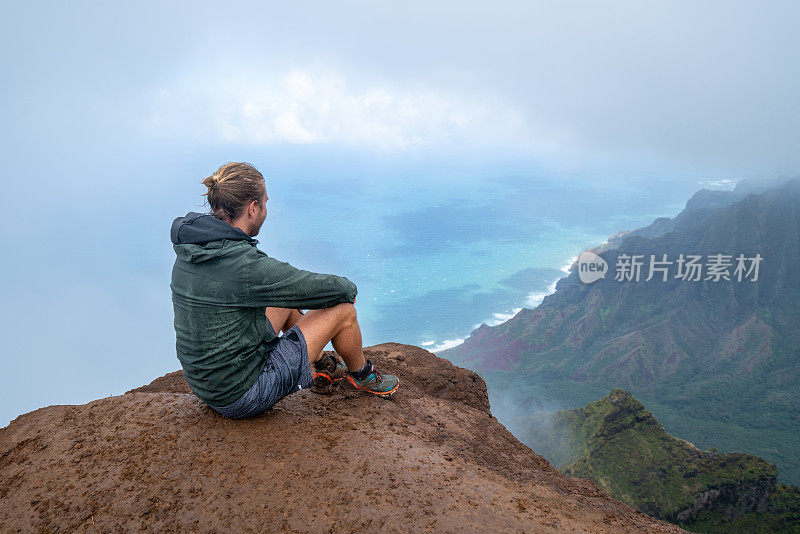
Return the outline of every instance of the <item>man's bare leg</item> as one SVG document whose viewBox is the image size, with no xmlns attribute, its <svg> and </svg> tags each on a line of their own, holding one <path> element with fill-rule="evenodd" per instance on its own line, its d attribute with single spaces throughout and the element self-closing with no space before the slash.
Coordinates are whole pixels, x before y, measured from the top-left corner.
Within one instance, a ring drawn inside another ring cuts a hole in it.
<svg viewBox="0 0 800 534">
<path fill-rule="evenodd" d="M 284 333 L 294 326 L 303 315 L 297 309 L 273 307 L 267 307 L 265 313 L 273 329 L 277 334 Z M 308 357 L 311 363 L 322 358 L 323 351 L 321 350 L 315 357 Z"/>
<path fill-rule="evenodd" d="M 359 371 L 366 363 L 363 353 L 361 332 L 358 324 L 355 306 L 351 303 L 343 303 L 326 309 L 310 310 L 304 315 L 300 315 L 296 323 L 305 338 L 310 362 L 312 363 L 322 357 L 324 347 L 330 341 L 336 351 L 342 358 L 350 371 Z"/>
</svg>

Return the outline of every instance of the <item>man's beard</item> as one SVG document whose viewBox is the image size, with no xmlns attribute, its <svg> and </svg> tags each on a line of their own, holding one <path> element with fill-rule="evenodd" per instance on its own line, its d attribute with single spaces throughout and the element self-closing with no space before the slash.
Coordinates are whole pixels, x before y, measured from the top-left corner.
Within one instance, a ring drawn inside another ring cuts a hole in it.
<svg viewBox="0 0 800 534">
<path fill-rule="evenodd" d="M 258 224 L 254 223 L 250 226 L 248 228 L 247 234 L 252 237 L 256 236 L 259 232 L 261 227 L 263 224 L 263 220 L 262 223 Z"/>
</svg>

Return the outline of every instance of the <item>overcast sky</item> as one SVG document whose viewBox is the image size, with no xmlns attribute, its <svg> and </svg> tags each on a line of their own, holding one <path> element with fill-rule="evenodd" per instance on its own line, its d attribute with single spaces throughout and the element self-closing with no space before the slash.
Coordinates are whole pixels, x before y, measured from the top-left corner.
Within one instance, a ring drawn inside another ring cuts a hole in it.
<svg viewBox="0 0 800 534">
<path fill-rule="evenodd" d="M 31 147 L 56 142 L 69 151 L 93 143 L 157 140 L 165 143 L 346 145 L 384 152 L 432 150 L 445 147 L 493 149 L 498 147 L 573 166 L 638 161 L 648 165 L 670 164 L 717 175 L 797 171 L 799 167 L 800 81 L 800 5 L 796 2 L 636 2 L 293 2 L 247 3 L 103 2 L 3 3 L 2 105 L 6 145 L 30 154 Z"/>
<path fill-rule="evenodd" d="M 692 185 L 800 172 L 800 3 L 787 1 L 471 2 L 158 2 L 0 2 L 0 97 L 3 216 L 0 235 L 5 249 L 0 264 L 0 425 L 25 411 L 54 402 L 79 402 L 124 391 L 176 368 L 170 294 L 166 286 L 174 255 L 166 236 L 171 218 L 201 208 L 198 181 L 226 160 L 254 161 L 269 177 L 297 175 L 324 193 L 323 180 L 389 179 L 419 175 L 421 180 L 446 180 L 446 169 L 494 169 L 500 174 L 514 162 L 576 174 L 597 181 L 615 176 L 682 180 Z M 291 240 L 291 221 L 286 227 L 275 235 Z"/>
</svg>

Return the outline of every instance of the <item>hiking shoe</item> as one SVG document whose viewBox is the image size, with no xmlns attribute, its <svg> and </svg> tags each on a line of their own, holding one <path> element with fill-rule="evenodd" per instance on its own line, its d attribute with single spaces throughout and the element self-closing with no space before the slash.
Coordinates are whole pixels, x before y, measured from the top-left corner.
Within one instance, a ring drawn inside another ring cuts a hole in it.
<svg viewBox="0 0 800 534">
<path fill-rule="evenodd" d="M 335 355 L 329 353 L 313 364 L 312 375 L 313 375 L 311 388 L 312 392 L 323 394 L 330 394 L 337 390 L 341 381 L 345 376 L 347 371 L 347 367 L 345 363 Z"/>
<path fill-rule="evenodd" d="M 384 374 L 374 368 L 373 364 L 370 360 L 366 360 L 369 367 L 369 371 L 363 379 L 359 379 L 349 372 L 346 375 L 347 380 L 355 389 L 369 392 L 376 395 L 388 397 L 394 393 L 397 389 L 399 384 L 399 380 L 397 376 L 390 374 Z"/>
</svg>

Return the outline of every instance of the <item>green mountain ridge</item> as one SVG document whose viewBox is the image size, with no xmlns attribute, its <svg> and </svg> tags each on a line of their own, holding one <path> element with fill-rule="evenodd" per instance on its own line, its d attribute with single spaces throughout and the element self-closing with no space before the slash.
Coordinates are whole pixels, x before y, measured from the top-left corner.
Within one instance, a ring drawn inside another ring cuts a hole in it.
<svg viewBox="0 0 800 534">
<path fill-rule="evenodd" d="M 439 354 L 478 372 L 486 379 L 493 402 L 501 392 L 519 402 L 526 398 L 567 408 L 585 405 L 614 388 L 624 388 L 646 403 L 670 433 L 685 437 L 702 447 L 749 451 L 778 465 L 782 481 L 800 483 L 800 240 L 800 178 L 763 192 L 728 196 L 694 195 L 681 222 L 659 237 L 627 235 L 599 253 L 612 270 L 621 254 L 676 258 L 681 254 L 762 256 L 758 281 L 682 281 L 678 279 L 622 282 L 610 275 L 592 284 L 583 284 L 574 269 L 536 309 L 524 309 L 510 320 L 495 327 L 480 326 L 459 346 Z"/>
<path fill-rule="evenodd" d="M 580 408 L 514 418 L 515 433 L 526 438 L 533 448 L 548 457 L 564 474 L 590 479 L 613 496 L 652 516 L 677 523 L 689 530 L 731 532 L 785 531 L 790 532 L 800 529 L 800 489 L 776 484 L 777 467 L 755 455 L 701 450 L 688 442 L 669 435 L 650 412 L 626 390 L 615 389 L 607 396 Z"/>
</svg>

